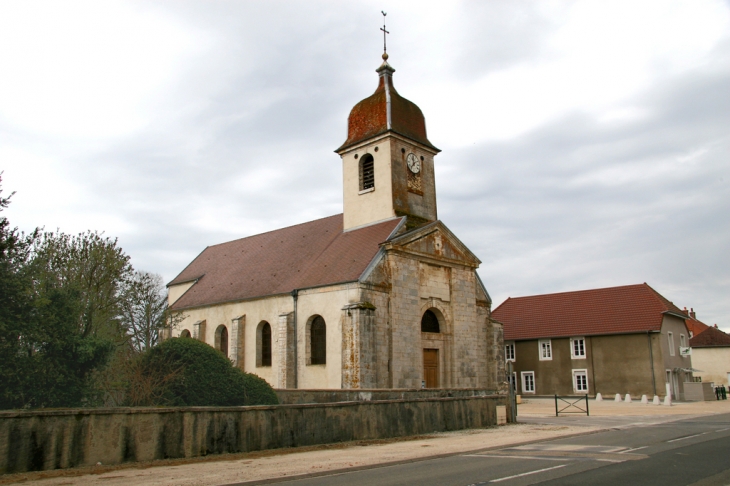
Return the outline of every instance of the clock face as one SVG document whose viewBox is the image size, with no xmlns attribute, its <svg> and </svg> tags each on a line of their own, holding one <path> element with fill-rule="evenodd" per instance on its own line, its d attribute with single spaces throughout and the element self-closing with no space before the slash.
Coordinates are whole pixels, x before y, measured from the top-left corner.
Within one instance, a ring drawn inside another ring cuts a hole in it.
<svg viewBox="0 0 730 486">
<path fill-rule="evenodd" d="M 417 156 L 413 153 L 409 153 L 407 157 L 407 165 L 409 169 L 409 170 L 415 174 L 419 173 L 421 168 L 421 163 Z"/>
</svg>

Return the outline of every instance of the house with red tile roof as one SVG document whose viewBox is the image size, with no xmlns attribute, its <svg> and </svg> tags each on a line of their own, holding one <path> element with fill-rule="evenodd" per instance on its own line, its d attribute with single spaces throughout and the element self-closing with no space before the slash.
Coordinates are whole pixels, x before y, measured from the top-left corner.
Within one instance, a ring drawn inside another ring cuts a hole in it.
<svg viewBox="0 0 730 486">
<path fill-rule="evenodd" d="M 504 325 L 505 357 L 511 362 L 514 370 L 511 379 L 519 393 L 527 395 L 570 395 L 581 394 L 611 396 L 629 394 L 634 397 L 645 395 L 664 397 L 667 385 L 675 399 L 683 399 L 685 381 L 691 381 L 692 362 L 686 351 L 690 334 L 684 321 L 689 316 L 648 285 L 644 284 L 510 298 L 493 310 L 493 318 Z"/>
<path fill-rule="evenodd" d="M 688 319 L 684 320 L 690 333 L 690 339 L 694 336 L 707 329 L 710 327 L 697 319 L 696 314 L 693 308 L 688 311 L 686 307 L 684 307 L 683 312 L 688 315 Z"/>
<path fill-rule="evenodd" d="M 393 70 L 384 54 L 382 65 L 377 70 L 380 82 L 374 94 L 355 105 L 349 116 L 347 141 L 337 150 L 343 167 L 343 213 L 304 223 L 207 247 L 167 285 L 170 309 L 184 320 L 167 334 L 171 337 L 189 337 L 205 341 L 227 355 L 242 370 L 260 375 L 276 388 L 330 389 L 405 388 L 440 387 L 496 389 L 505 382 L 502 327 L 490 319 L 491 299 L 476 272 L 481 261 L 437 218 L 434 158 L 440 151 L 427 139 L 425 119 L 419 107 L 401 96 L 393 87 Z"/>
<path fill-rule="evenodd" d="M 703 382 L 711 382 L 717 385 L 723 385 L 727 387 L 730 383 L 730 335 L 718 329 L 716 325 L 713 327 L 707 326 L 707 328 L 691 338 L 689 343 L 691 348 L 693 365 L 697 370 L 693 375 L 701 377 Z"/>
</svg>

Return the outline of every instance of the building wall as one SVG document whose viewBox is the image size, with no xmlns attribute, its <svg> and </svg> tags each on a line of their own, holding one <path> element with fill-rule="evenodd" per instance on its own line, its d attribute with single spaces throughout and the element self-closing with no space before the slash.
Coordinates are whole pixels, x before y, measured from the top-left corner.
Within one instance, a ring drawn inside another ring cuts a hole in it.
<svg viewBox="0 0 730 486">
<path fill-rule="evenodd" d="M 283 350 L 291 348 L 290 343 L 284 343 L 285 335 L 277 332 L 281 316 L 291 315 L 294 310 L 294 302 L 291 295 L 283 295 L 263 298 L 249 301 L 217 305 L 182 311 L 186 317 L 174 331 L 172 336 L 178 336 L 186 329 L 193 335 L 194 331 L 193 325 L 199 321 L 205 321 L 205 336 L 202 340 L 211 345 L 215 345 L 215 332 L 219 325 L 225 325 L 229 333 L 229 351 L 235 345 L 230 338 L 233 319 L 242 316 L 243 331 L 239 339 L 239 345 L 243 355 L 238 357 L 237 365 L 244 371 L 258 375 L 275 387 L 285 387 L 280 381 L 278 370 L 283 366 Z M 356 301 L 358 294 L 356 283 L 309 290 L 300 292 L 297 302 L 297 351 L 298 371 L 297 380 L 299 388 L 341 388 L 341 349 L 342 337 L 340 320 L 343 306 L 352 301 Z M 314 315 L 321 315 L 325 321 L 327 341 L 327 363 L 323 365 L 306 365 L 306 324 Z M 257 366 L 257 326 L 263 321 L 268 322 L 272 329 L 272 366 Z"/>
<path fill-rule="evenodd" d="M 398 252 L 389 252 L 386 259 L 392 284 L 390 299 L 390 338 L 392 386 L 396 388 L 420 388 L 424 379 L 423 368 L 423 349 L 439 349 L 439 386 L 457 388 L 487 386 L 489 373 L 488 366 L 488 313 L 478 312 L 476 300 L 476 276 L 473 268 L 443 263 L 439 265 L 433 261 L 426 263 L 416 257 Z M 425 311 L 430 309 L 439 317 L 441 333 L 421 333 L 421 319 Z"/>
<path fill-rule="evenodd" d="M 249 301 L 217 305 L 183 311 L 185 318 L 173 332 L 173 336 L 179 336 L 185 329 L 194 335 L 194 323 L 205 320 L 205 335 L 203 341 L 213 346 L 215 342 L 215 332 L 219 325 L 225 325 L 229 333 L 229 357 L 235 343 L 231 341 L 232 319 L 244 316 L 242 324 L 243 330 L 239 337 L 239 345 L 243 355 L 238 357 L 237 366 L 243 370 L 258 375 L 274 386 L 277 384 L 275 371 L 280 361 L 280 357 L 277 351 L 276 341 L 277 335 L 276 330 L 280 315 L 292 312 L 294 303 L 289 295 L 270 297 Z M 263 321 L 267 321 L 272 328 L 272 367 L 258 367 L 256 361 L 256 329 L 258 324 Z"/>
<path fill-rule="evenodd" d="M 420 144 L 396 135 L 388 134 L 352 148 L 341 154 L 343 167 L 344 230 L 401 215 L 410 215 L 432 221 L 437 219 L 434 161 L 435 152 Z M 374 157 L 375 185 L 373 190 L 361 193 L 359 182 L 359 162 L 364 154 L 370 154 Z M 419 159 L 423 157 L 420 174 L 422 190 L 418 193 L 408 189 L 408 172 L 406 158 L 409 153 L 414 153 Z"/>
<path fill-rule="evenodd" d="M 624 395 L 628 393 L 635 397 L 645 395 L 653 398 L 655 382 L 657 395 L 664 396 L 664 380 L 661 366 L 663 362 L 660 346 L 660 334 L 633 334 L 594 336 L 576 336 L 585 338 L 585 358 L 572 358 L 571 353 L 571 338 L 559 338 L 551 339 L 553 360 L 540 360 L 539 340 L 516 341 L 515 346 L 515 365 L 518 392 L 525 394 L 522 388 L 521 372 L 535 372 L 535 395 L 565 395 L 584 394 L 574 389 L 573 370 L 586 370 L 588 382 L 588 394 L 592 396 L 599 392 L 606 397 L 618 394 Z M 654 377 L 652 380 L 652 366 L 654 370 Z"/>
<path fill-rule="evenodd" d="M 342 154 L 343 174 L 343 200 L 344 230 L 387 219 L 395 216 L 392 200 L 391 155 L 390 151 L 391 145 L 386 138 L 380 138 L 356 147 Z M 360 194 L 360 183 L 359 162 L 364 154 L 372 154 L 374 161 L 374 189 Z"/>
<path fill-rule="evenodd" d="M 728 386 L 728 377 L 730 373 L 730 347 L 703 347 L 701 348 L 692 348 L 692 367 L 703 371 L 694 373 L 694 376 L 701 376 L 702 382 L 712 382 L 716 385 L 723 385 Z"/>
<path fill-rule="evenodd" d="M 674 399 L 683 399 L 684 389 L 684 381 L 692 381 L 692 374 L 681 371 L 675 371 L 679 368 L 693 368 L 691 356 L 682 357 L 679 352 L 680 342 L 680 336 L 684 336 L 685 342 L 685 346 L 689 346 L 689 334 L 684 320 L 674 316 L 669 315 L 665 315 L 663 321 L 661 331 L 661 344 L 664 370 L 663 371 L 664 379 L 661 381 L 666 382 L 667 370 L 672 375 Z M 674 345 L 670 353 L 669 340 L 669 333 L 672 333 Z"/>
<path fill-rule="evenodd" d="M 172 335 L 179 336 L 184 329 L 196 336 L 195 322 L 205 321 L 205 326 L 200 328 L 201 340 L 216 346 L 216 329 L 224 324 L 229 332 L 229 355 L 244 371 L 258 374 L 276 388 L 320 389 L 355 388 L 420 388 L 424 380 L 423 359 L 425 349 L 437 349 L 439 357 L 438 387 L 469 388 L 486 386 L 496 390 L 503 379 L 501 326 L 491 323 L 489 304 L 479 288 L 474 265 L 457 263 L 458 249 L 443 234 L 429 234 L 417 240 L 419 247 L 412 249 L 384 250 L 365 281 L 298 291 L 296 302 L 296 321 L 293 295 L 284 295 L 186 310 L 185 319 Z M 307 325 L 316 314 L 323 317 L 327 327 L 327 362 L 323 365 L 307 364 Z M 272 326 L 272 367 L 257 366 L 257 328 L 263 320 Z M 428 309 L 439 317 L 440 333 L 421 333 L 421 318 Z M 238 341 L 234 342 L 236 326 L 241 330 Z"/>
</svg>

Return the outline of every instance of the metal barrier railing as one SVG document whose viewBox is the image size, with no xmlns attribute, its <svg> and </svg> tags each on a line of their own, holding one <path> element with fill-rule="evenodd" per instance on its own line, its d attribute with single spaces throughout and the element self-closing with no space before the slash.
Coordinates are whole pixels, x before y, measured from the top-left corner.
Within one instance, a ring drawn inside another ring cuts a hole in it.
<svg viewBox="0 0 730 486">
<path fill-rule="evenodd" d="M 577 413 L 589 415 L 588 395 L 586 395 L 581 397 L 571 396 L 560 397 L 555 394 L 555 404 L 556 418 L 561 413 L 567 414 L 570 413 L 576 414 Z M 581 408 L 578 404 L 583 401 L 585 401 L 585 408 Z M 562 402 L 559 406 L 564 407 L 559 409 L 558 401 Z M 576 409 L 574 411 L 570 409 Z"/>
</svg>

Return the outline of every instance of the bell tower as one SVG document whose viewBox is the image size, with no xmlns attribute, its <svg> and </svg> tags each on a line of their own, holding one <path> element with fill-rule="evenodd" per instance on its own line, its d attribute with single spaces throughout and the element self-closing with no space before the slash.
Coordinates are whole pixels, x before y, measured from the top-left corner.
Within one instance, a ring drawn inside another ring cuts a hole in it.
<svg viewBox="0 0 730 486">
<path fill-rule="evenodd" d="M 399 95 L 393 85 L 393 74 L 395 70 L 387 63 L 388 53 L 383 53 L 383 63 L 376 71 L 379 76 L 379 84 L 374 93 L 354 106 L 348 118 L 348 139 L 335 152 L 341 156 L 343 169 L 344 231 L 398 216 L 407 216 L 409 225 L 417 226 L 422 223 L 437 220 L 437 210 L 434 171 L 434 156 L 441 151 L 430 143 L 426 135 L 425 118 L 417 105 Z"/>
</svg>

